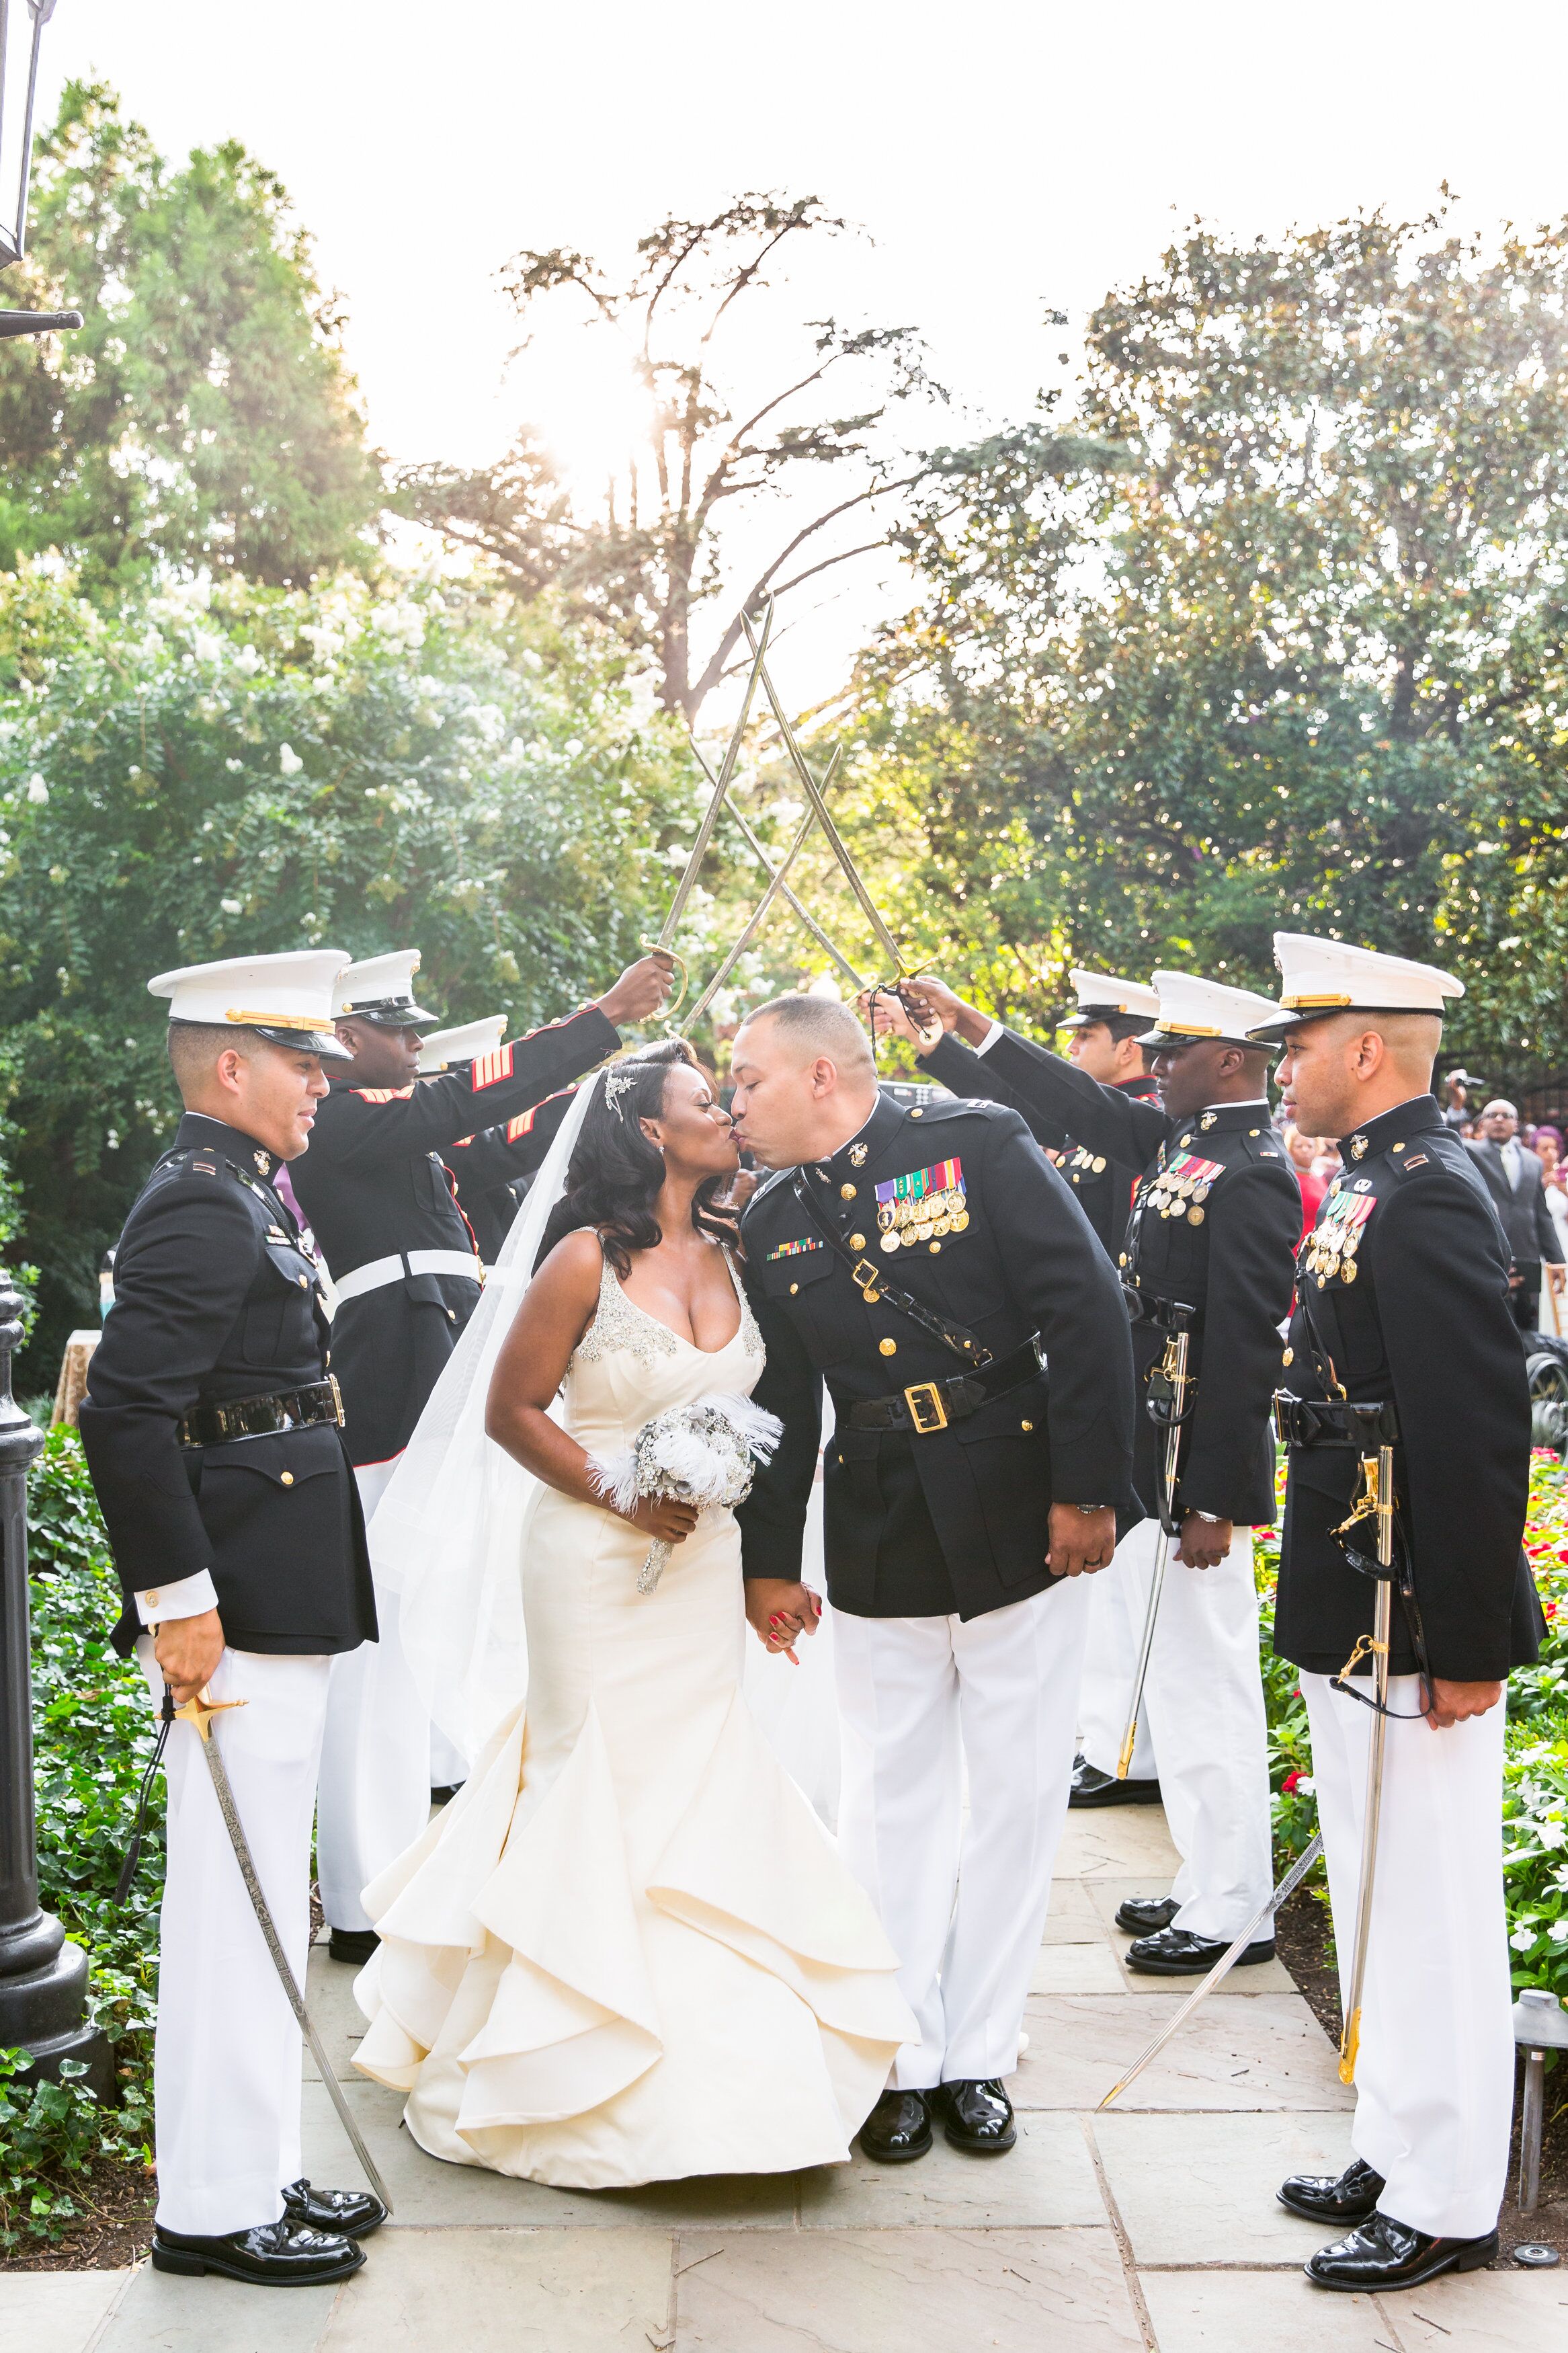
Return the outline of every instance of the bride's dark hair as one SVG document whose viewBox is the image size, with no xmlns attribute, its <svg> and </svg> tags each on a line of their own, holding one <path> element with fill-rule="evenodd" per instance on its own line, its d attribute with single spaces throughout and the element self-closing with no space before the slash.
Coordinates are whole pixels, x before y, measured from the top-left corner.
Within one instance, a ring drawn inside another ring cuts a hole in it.
<svg viewBox="0 0 1568 2353">
<path fill-rule="evenodd" d="M 535 1263 L 539 1264 L 565 1235 L 584 1227 L 596 1228 L 616 1274 L 624 1278 L 629 1271 L 629 1252 L 655 1248 L 663 1237 L 652 1207 L 666 1177 L 665 1157 L 642 1131 L 640 1121 L 661 1116 L 669 1072 L 678 1066 L 701 1069 L 688 1042 L 676 1039 L 657 1042 L 611 1066 L 619 1083 L 614 1102 L 606 1099 L 602 1081 L 586 1082 L 596 1089 L 568 1164 L 565 1192 L 548 1219 Z M 731 1230 L 710 1205 L 727 1179 L 716 1174 L 699 1186 L 692 1203 L 691 1222 L 699 1232 L 726 1237 Z"/>
</svg>

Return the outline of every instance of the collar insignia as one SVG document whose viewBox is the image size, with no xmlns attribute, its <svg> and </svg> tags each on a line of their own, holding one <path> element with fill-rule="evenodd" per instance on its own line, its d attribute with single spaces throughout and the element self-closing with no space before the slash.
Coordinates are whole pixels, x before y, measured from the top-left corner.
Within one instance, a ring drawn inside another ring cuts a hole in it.
<svg viewBox="0 0 1568 2353">
<path fill-rule="evenodd" d="M 1369 1147 L 1367 1136 L 1358 1133 L 1352 1137 L 1351 1147 L 1352 1157 L 1358 1160 L 1363 1157 Z"/>
<path fill-rule="evenodd" d="M 270 1175 L 271 1166 L 270 1155 L 264 1151 L 258 1149 L 252 1154 L 255 1164 L 261 1175 L 265 1176 Z"/>
<path fill-rule="evenodd" d="M 863 1143 L 856 1143 L 850 1146 L 848 1156 L 852 1166 L 858 1169 L 863 1166 L 868 1155 L 868 1146 Z"/>
<path fill-rule="evenodd" d="M 1199 1124 L 1201 1128 L 1205 1130 L 1212 1128 L 1216 1124 L 1216 1114 L 1212 1111 L 1205 1113 Z"/>
</svg>

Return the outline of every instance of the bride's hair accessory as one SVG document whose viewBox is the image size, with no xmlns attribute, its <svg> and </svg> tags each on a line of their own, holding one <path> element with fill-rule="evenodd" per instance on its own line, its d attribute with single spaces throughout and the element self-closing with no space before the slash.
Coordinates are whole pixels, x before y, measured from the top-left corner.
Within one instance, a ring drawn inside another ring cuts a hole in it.
<svg viewBox="0 0 1568 2353">
<path fill-rule="evenodd" d="M 782 1422 L 744 1396 L 710 1395 L 688 1405 L 672 1408 L 646 1423 L 625 1452 L 606 1460 L 589 1457 L 589 1480 L 612 1510 L 627 1517 L 643 1496 L 666 1496 L 705 1507 L 710 1504 L 731 1506 L 745 1500 L 752 1488 L 755 1462 L 770 1459 L 783 1432 Z M 636 1583 L 639 1593 L 654 1592 L 672 1548 L 658 1538 L 652 1544 Z"/>
<path fill-rule="evenodd" d="M 604 1092 L 606 1104 L 624 1119 L 626 1115 L 619 1099 L 636 1086 L 639 1071 L 636 1061 L 627 1061 L 611 1067 L 605 1074 Z"/>
</svg>

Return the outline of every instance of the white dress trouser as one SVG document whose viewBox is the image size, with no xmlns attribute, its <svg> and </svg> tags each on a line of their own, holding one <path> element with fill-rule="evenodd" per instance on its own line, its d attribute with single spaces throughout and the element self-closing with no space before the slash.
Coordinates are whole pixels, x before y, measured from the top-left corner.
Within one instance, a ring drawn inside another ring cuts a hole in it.
<svg viewBox="0 0 1568 2353">
<path fill-rule="evenodd" d="M 166 1750 L 167 1865 L 163 1904 L 154 2073 L 159 2223 L 180 2233 L 212 2235 L 268 2224 L 282 2215 L 281 2189 L 300 2176 L 301 2038 L 247 1893 L 195 1728 L 183 1722 L 173 1726 Z M 209 1685 L 214 1699 L 247 1703 L 216 1717 L 213 1726 L 268 1906 L 298 1979 L 303 1983 L 309 1943 L 310 1832 L 331 1661 L 326 1656 L 282 1656 L 226 1650 Z M 145 1638 L 137 1651 L 158 1710 L 164 1683 Z"/>
<path fill-rule="evenodd" d="M 373 1926 L 362 1902 L 362 1891 L 422 1833 L 429 1817 L 430 1720 L 404 1654 L 400 1633 L 400 1597 L 385 1589 L 378 1577 L 374 1582 L 380 1639 L 333 1658 L 321 1763 L 317 1838 L 318 1872 L 325 1916 L 331 1926 L 361 1931 Z M 355 1471 L 367 1525 L 395 1466 L 395 1460 Z"/>
<path fill-rule="evenodd" d="M 1183 1862 L 1172 1890 L 1180 1905 L 1173 1926 L 1228 1942 L 1265 1902 L 1272 1884 L 1266 1720 L 1258 1650 L 1258 1613 L 1249 1529 L 1236 1529 L 1227 1557 L 1209 1570 L 1194 1570 L 1172 1556 L 1166 1569 L 1143 1701 L 1155 1749 L 1167 1825 Z M 1158 1548 L 1164 1540 L 1157 1521 L 1148 1520 L 1122 1540 L 1110 1573 L 1133 1646 L 1141 1640 Z M 1124 1722 L 1106 1750 L 1085 1749 L 1090 1763 L 1113 1773 Z"/>
<path fill-rule="evenodd" d="M 1136 1672 L 1139 1641 L 1119 1587 L 1127 1574 L 1126 1549 L 1139 1532 L 1135 1531 L 1119 1545 L 1110 1566 L 1092 1577 L 1089 1631 L 1079 1715 L 1080 1750 L 1088 1761 L 1104 1772 L 1114 1774 L 1125 1732 Z M 1130 1771 L 1132 1779 L 1152 1780 L 1159 1777 L 1147 1706 L 1141 1708 Z"/>
<path fill-rule="evenodd" d="M 1514 2081 L 1511 1995 L 1501 1867 L 1501 1794 L 1505 1709 L 1501 1702 L 1484 1715 L 1436 1731 L 1423 1720 L 1388 1722 L 1352 2147 L 1386 2180 L 1379 2210 L 1407 2226 L 1441 2236 L 1477 2238 L 1494 2229 L 1506 2185 Z M 1323 1834 L 1342 1990 L 1347 1984 L 1354 1947 L 1372 1713 L 1317 1673 L 1303 1672 L 1320 1820 Z M 1419 1698 L 1416 1677 L 1394 1677 L 1388 1687 L 1391 1708 L 1413 1713 Z"/>
<path fill-rule="evenodd" d="M 900 1963 L 900 1986 L 921 2024 L 920 2040 L 900 2047 L 890 2081 L 897 2089 L 928 2089 L 943 2081 L 1008 2076 L 1016 2068 L 1025 2001 L 1046 1918 L 1054 1861 L 1066 1814 L 1089 1599 L 1088 1577 L 1082 1577 L 965 1622 L 954 1616 L 878 1620 L 835 1613 L 835 1666 L 844 1738 L 839 1850 L 874 1903 Z M 968 1767 L 969 1819 L 963 1822 L 963 1768 Z"/>
</svg>

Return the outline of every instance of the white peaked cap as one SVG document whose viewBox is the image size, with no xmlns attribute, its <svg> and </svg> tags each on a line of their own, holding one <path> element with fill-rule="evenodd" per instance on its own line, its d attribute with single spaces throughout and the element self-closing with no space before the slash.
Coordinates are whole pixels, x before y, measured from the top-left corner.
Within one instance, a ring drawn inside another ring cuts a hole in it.
<svg viewBox="0 0 1568 2353">
<path fill-rule="evenodd" d="M 1078 1010 L 1057 1026 L 1060 1028 L 1079 1028 L 1115 1015 L 1152 1018 L 1159 1011 L 1159 997 L 1152 987 L 1085 968 L 1072 967 L 1069 976 L 1076 995 Z"/>
<path fill-rule="evenodd" d="M 1159 969 L 1152 976 L 1159 1008 L 1154 1028 L 1140 1041 L 1148 1045 L 1180 1044 L 1207 1039 L 1245 1045 L 1258 1023 L 1268 1019 L 1277 1008 L 1260 995 L 1190 974 Z"/>
<path fill-rule="evenodd" d="M 169 999 L 171 1021 L 249 1028 L 279 1043 L 289 1043 L 332 1059 L 350 1059 L 332 1031 L 333 981 L 348 962 L 343 950 L 328 948 L 217 961 L 162 974 L 147 983 L 150 994 Z"/>
<path fill-rule="evenodd" d="M 338 976 L 333 995 L 334 1016 L 355 1014 L 399 1018 L 403 1026 L 420 1026 L 436 1018 L 416 1004 L 412 979 L 421 962 L 418 950 L 400 950 L 345 965 Z"/>
<path fill-rule="evenodd" d="M 1345 1010 L 1419 1012 L 1442 1017 L 1447 999 L 1464 995 L 1462 982 L 1434 966 L 1346 943 L 1285 933 L 1276 933 L 1273 944 L 1282 977 L 1280 1000 L 1263 1017 L 1252 1034 L 1275 1040 L 1305 1019 Z"/>
<path fill-rule="evenodd" d="M 506 1014 L 489 1017 L 425 1035 L 417 1061 L 420 1075 L 437 1074 L 452 1064 L 470 1061 L 493 1050 L 500 1044 L 507 1026 Z"/>
</svg>

